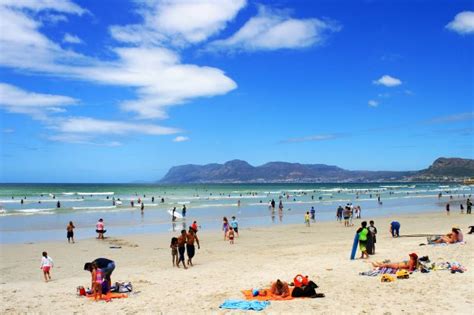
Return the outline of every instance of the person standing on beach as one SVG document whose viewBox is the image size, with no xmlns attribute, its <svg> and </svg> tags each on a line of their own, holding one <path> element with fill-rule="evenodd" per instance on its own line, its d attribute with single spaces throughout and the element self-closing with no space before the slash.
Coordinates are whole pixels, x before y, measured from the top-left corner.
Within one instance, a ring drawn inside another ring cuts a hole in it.
<svg viewBox="0 0 474 315">
<path fill-rule="evenodd" d="M 196 234 L 197 234 L 198 230 L 198 228 L 197 221 L 193 221 L 193 222 L 190 227 L 191 228 L 193 229 Z"/>
<path fill-rule="evenodd" d="M 105 228 L 102 217 L 100 218 L 97 223 L 96 226 L 96 233 L 98 233 L 98 235 L 97 239 L 104 239 L 104 233 L 107 231 L 103 228 Z"/>
<path fill-rule="evenodd" d="M 143 215 L 144 211 L 144 207 L 145 209 L 144 204 L 142 201 L 141 205 L 140 209 L 141 207 L 141 212 Z"/>
<path fill-rule="evenodd" d="M 170 247 L 171 248 L 172 260 L 173 267 L 178 266 L 178 238 L 174 237 L 172 237 Z"/>
<path fill-rule="evenodd" d="M 346 206 L 343 211 L 344 225 L 345 227 L 349 227 L 350 226 L 349 221 L 351 215 L 351 211 L 349 207 L 350 206 Z"/>
<path fill-rule="evenodd" d="M 45 282 L 48 282 L 48 280 L 51 280 L 50 270 L 53 266 L 54 264 L 52 258 L 48 256 L 47 252 L 43 251 L 45 252 L 42 252 L 42 256 L 40 269 L 43 271 Z"/>
<path fill-rule="evenodd" d="M 74 238 L 74 231 L 73 231 L 75 227 L 72 221 L 71 220 L 67 226 L 67 235 L 68 243 L 70 243 L 72 239 L 72 244 L 73 243 L 75 243 Z"/>
<path fill-rule="evenodd" d="M 275 201 L 273 198 L 271 201 L 271 208 L 274 209 L 275 209 Z"/>
<path fill-rule="evenodd" d="M 179 256 L 177 264 L 178 269 L 179 267 L 179 263 L 182 262 L 184 269 L 187 269 L 185 261 L 185 247 L 187 239 L 186 232 L 186 230 L 182 230 L 181 233 L 181 234 L 178 238 L 178 245 L 177 243 L 178 248 L 178 252 Z"/>
<path fill-rule="evenodd" d="M 472 203 L 469 198 L 468 198 L 466 202 L 466 214 L 471 214 L 472 204 Z"/>
<path fill-rule="evenodd" d="M 460 211 L 462 215 L 464 212 L 464 207 L 462 203 L 460 203 Z"/>
<path fill-rule="evenodd" d="M 239 229 L 238 225 L 238 221 L 237 221 L 235 216 L 232 216 L 232 221 L 230 222 L 230 226 L 234 231 L 237 237 L 239 236 L 238 227 Z"/>
<path fill-rule="evenodd" d="M 376 239 L 377 229 L 374 225 L 374 221 L 372 220 L 368 223 L 370 224 L 368 228 L 369 232 L 371 233 L 372 239 L 372 244 L 373 242 L 372 249 L 372 255 L 375 254 L 375 247 Z"/>
<path fill-rule="evenodd" d="M 172 220 L 173 222 L 176 221 L 176 215 L 175 217 L 176 207 L 174 207 L 172 211 Z"/>
<path fill-rule="evenodd" d="M 311 217 L 311 219 L 314 223 L 315 221 L 315 211 L 314 206 L 312 206 L 310 211 Z"/>
<path fill-rule="evenodd" d="M 446 212 L 448 216 L 450 213 L 450 205 L 448 202 L 446 205 Z"/>
<path fill-rule="evenodd" d="M 279 211 L 282 212 L 284 207 L 283 208 L 283 204 L 281 200 L 280 199 L 279 206 Z"/>
<path fill-rule="evenodd" d="M 224 232 L 224 242 L 227 238 L 227 234 L 229 227 L 229 223 L 227 218 L 225 217 L 223 217 L 223 222 L 222 229 Z"/>
<path fill-rule="evenodd" d="M 186 205 L 183 205 L 182 211 L 182 215 L 184 219 L 186 217 L 186 213 L 187 209 L 186 210 Z"/>
<path fill-rule="evenodd" d="M 369 230 L 367 228 L 367 223 L 368 222 L 364 221 L 361 223 L 361 227 L 357 230 L 357 232 L 359 236 L 359 247 L 361 252 L 361 256 L 360 259 L 368 258 L 369 257 L 367 251 L 367 243 Z"/>
<path fill-rule="evenodd" d="M 309 211 L 307 211 L 304 218 L 305 223 L 306 227 L 310 227 L 310 215 Z"/>
<path fill-rule="evenodd" d="M 337 221 L 340 221 L 338 222 L 342 223 L 343 212 L 344 208 L 343 210 L 342 206 L 338 205 L 340 206 L 337 209 L 336 215 Z"/>
</svg>

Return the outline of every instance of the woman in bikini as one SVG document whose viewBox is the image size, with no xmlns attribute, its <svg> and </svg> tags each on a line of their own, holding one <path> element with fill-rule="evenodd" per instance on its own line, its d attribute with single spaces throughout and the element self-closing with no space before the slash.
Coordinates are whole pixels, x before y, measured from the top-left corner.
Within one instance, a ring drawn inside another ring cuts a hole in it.
<svg viewBox="0 0 474 315">
<path fill-rule="evenodd" d="M 372 262 L 372 266 L 376 268 L 384 268 L 401 269 L 405 269 L 411 271 L 415 270 L 417 267 L 418 262 L 418 258 L 417 254 L 413 253 L 409 254 L 409 260 L 396 263 L 388 263 Z"/>
</svg>

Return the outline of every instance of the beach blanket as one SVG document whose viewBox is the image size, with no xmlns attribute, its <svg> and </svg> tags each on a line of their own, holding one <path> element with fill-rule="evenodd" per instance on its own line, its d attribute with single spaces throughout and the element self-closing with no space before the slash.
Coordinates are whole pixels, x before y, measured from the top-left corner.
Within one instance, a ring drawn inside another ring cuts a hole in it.
<svg viewBox="0 0 474 315">
<path fill-rule="evenodd" d="M 246 300 L 256 300 L 260 301 L 279 300 L 290 300 L 294 299 L 291 295 L 293 288 L 290 288 L 290 295 L 284 298 L 278 295 L 273 295 L 270 290 L 271 289 L 265 289 L 259 290 L 260 292 L 261 293 L 257 296 L 253 296 L 252 290 L 243 290 L 242 292 L 244 295 Z"/>
<path fill-rule="evenodd" d="M 101 300 L 110 301 L 111 299 L 122 298 L 128 298 L 128 295 L 123 293 L 119 293 L 109 292 L 109 293 L 105 295 L 103 294 L 101 298 Z M 88 294 L 85 296 L 91 299 L 94 299 L 94 295 L 92 294 Z"/>
<path fill-rule="evenodd" d="M 395 274 L 397 271 L 397 269 L 389 268 L 378 268 L 378 269 L 366 271 L 367 272 L 360 272 L 359 275 L 370 276 L 376 276 L 386 274 Z"/>
<path fill-rule="evenodd" d="M 266 301 L 256 301 L 234 300 L 225 300 L 224 303 L 219 306 L 220 308 L 227 309 L 249 310 L 260 311 L 264 310 L 269 304 L 270 306 L 270 302 Z"/>
</svg>

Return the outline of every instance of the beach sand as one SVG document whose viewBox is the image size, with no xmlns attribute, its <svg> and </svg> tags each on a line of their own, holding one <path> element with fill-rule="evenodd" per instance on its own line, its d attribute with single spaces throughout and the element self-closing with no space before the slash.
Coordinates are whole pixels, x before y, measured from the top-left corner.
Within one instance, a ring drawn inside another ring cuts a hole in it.
<svg viewBox="0 0 474 315">
<path fill-rule="evenodd" d="M 407 280 L 398 280 L 392 283 L 380 283 L 380 277 L 359 276 L 359 272 L 370 270 L 370 265 L 361 260 L 350 261 L 349 257 L 355 231 L 361 220 L 356 220 L 354 228 L 345 228 L 337 222 L 318 222 L 309 228 L 303 225 L 278 225 L 268 228 L 242 228 L 240 236 L 233 245 L 223 241 L 223 233 L 200 231 L 201 248 L 194 258 L 195 266 L 187 270 L 172 268 L 169 244 L 171 234 L 114 237 L 101 241 L 94 239 L 82 240 L 74 244 L 59 242 L 1 245 L 1 275 L 0 292 L 2 299 L 0 309 L 1 314 L 20 313 L 153 313 L 175 314 L 194 313 L 239 313 L 218 309 L 223 300 L 242 298 L 241 290 L 266 287 L 277 278 L 291 282 L 296 273 L 308 274 L 320 287 L 317 291 L 327 294 L 325 298 L 273 302 L 263 313 L 378 314 L 473 313 L 474 293 L 474 235 L 467 235 L 467 226 L 474 225 L 474 216 L 452 213 L 450 217 L 443 214 L 414 214 L 397 217 L 401 224 L 401 234 L 447 233 L 455 224 L 463 229 L 467 245 L 418 246 L 427 239 L 405 237 L 394 239 L 388 234 L 388 227 L 393 218 L 376 218 L 378 231 L 376 253 L 370 260 L 406 260 L 412 251 L 421 256 L 428 255 L 433 262 L 458 261 L 469 270 L 462 274 L 452 274 L 447 271 L 433 271 L 427 274 L 415 273 Z M 113 281 L 132 281 L 136 293 L 125 299 L 117 299 L 109 303 L 92 301 L 86 298 L 76 296 L 76 286 L 90 286 L 90 274 L 83 270 L 84 263 L 99 257 L 113 258 L 117 266 L 112 276 Z M 39 266 L 42 250 L 46 250 L 56 263 L 52 273 L 53 281 L 45 283 Z M 121 249 L 110 249 L 111 245 L 120 245 Z"/>
</svg>

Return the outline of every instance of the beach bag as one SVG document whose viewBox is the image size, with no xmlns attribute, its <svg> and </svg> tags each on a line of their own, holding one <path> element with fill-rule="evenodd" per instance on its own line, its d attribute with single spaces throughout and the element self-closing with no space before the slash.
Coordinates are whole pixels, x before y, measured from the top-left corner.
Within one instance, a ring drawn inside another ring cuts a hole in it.
<svg viewBox="0 0 474 315">
<path fill-rule="evenodd" d="M 80 296 L 86 296 L 86 291 L 84 287 L 82 286 L 78 286 L 77 289 L 77 295 Z"/>
<path fill-rule="evenodd" d="M 125 282 L 127 283 L 121 282 L 123 283 L 118 284 L 118 292 L 121 293 L 128 293 L 133 291 L 133 287 L 131 283 L 132 282 Z"/>
</svg>

